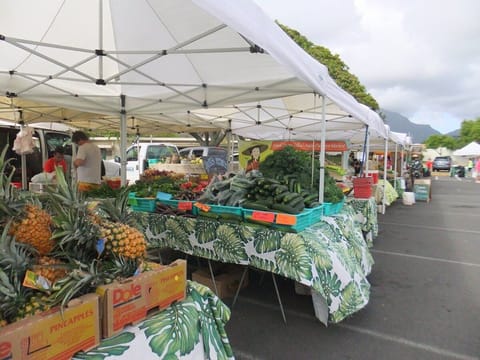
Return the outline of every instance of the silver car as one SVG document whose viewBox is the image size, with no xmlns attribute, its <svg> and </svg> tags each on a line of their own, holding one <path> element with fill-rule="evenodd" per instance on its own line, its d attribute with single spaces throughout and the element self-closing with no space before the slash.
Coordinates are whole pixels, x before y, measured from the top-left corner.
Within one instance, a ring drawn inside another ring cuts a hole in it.
<svg viewBox="0 0 480 360">
<path fill-rule="evenodd" d="M 450 171 L 452 163 L 451 157 L 449 156 L 440 156 L 435 158 L 433 162 L 432 169 L 434 171 L 439 171 L 443 170 Z"/>
</svg>

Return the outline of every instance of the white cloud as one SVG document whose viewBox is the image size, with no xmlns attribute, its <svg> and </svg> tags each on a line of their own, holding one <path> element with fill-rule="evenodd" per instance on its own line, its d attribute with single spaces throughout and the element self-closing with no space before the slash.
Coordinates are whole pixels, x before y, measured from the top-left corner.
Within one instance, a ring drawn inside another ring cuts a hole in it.
<svg viewBox="0 0 480 360">
<path fill-rule="evenodd" d="M 459 126 L 462 120 L 480 118 L 480 67 L 480 22 L 477 17 L 480 12 L 480 0 L 460 0 L 446 5 L 435 0 L 347 0 L 334 3 L 326 0 L 301 0 L 295 1 L 255 0 L 274 18 L 299 31 L 314 43 L 325 46 L 339 55 L 377 100 L 382 108 L 398 112 L 414 120 L 428 123 L 440 131 L 450 131 Z"/>
</svg>

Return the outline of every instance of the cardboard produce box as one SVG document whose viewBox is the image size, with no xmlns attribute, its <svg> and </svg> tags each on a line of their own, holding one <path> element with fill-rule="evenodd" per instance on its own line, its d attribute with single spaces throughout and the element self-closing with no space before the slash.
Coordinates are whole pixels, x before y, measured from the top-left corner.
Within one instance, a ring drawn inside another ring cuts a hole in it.
<svg viewBox="0 0 480 360">
<path fill-rule="evenodd" d="M 138 323 L 146 318 L 148 314 L 154 310 L 160 310 L 169 306 L 172 302 L 185 299 L 186 293 L 186 260 L 177 260 L 156 270 L 144 272 L 137 276 L 132 277 L 119 282 L 115 282 L 111 284 L 98 287 L 97 292 L 101 297 L 102 319 L 102 337 L 110 337 L 122 331 L 125 326 Z"/>
<path fill-rule="evenodd" d="M 214 273 L 215 277 L 215 283 L 218 291 L 217 296 L 222 299 L 234 296 L 240 282 L 244 270 L 241 266 L 230 265 L 220 269 Z M 216 291 L 212 281 L 209 269 L 207 268 L 202 268 L 192 273 L 192 280 L 202 284 L 210 288 L 214 292 Z M 248 287 L 248 271 L 243 281 L 242 288 Z"/>
<path fill-rule="evenodd" d="M 96 347 L 100 342 L 100 330 L 99 297 L 95 294 L 88 294 L 71 301 L 62 314 L 59 307 L 14 323 L 0 329 L 0 359 L 37 360 L 45 360 L 49 359 L 62 360 L 70 359 L 74 354 L 81 350 L 86 351 Z"/>
</svg>

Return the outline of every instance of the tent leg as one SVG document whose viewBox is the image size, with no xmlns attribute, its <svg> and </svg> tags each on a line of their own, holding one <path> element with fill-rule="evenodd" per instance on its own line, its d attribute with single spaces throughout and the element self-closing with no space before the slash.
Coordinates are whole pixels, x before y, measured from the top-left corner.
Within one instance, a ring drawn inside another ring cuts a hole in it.
<svg viewBox="0 0 480 360">
<path fill-rule="evenodd" d="M 218 294 L 218 292 L 215 280 L 214 272 L 213 271 L 210 260 L 208 260 L 208 264 L 211 277 L 212 282 L 213 282 L 215 293 L 217 296 Z"/>
<path fill-rule="evenodd" d="M 248 270 L 248 266 L 246 266 L 243 272 L 238 286 L 232 303 L 231 308 L 233 309 L 237 300 L 239 293 L 244 281 L 246 275 Z"/>
<path fill-rule="evenodd" d="M 274 285 L 277 297 L 282 315 L 285 325 L 287 322 L 283 306 L 279 292 L 276 280 L 275 275 L 276 274 L 272 273 L 272 278 Z"/>
</svg>

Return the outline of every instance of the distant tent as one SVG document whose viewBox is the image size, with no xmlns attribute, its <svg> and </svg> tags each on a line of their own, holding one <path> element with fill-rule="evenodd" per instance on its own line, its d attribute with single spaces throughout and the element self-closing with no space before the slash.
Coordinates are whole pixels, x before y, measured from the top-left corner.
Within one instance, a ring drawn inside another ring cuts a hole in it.
<svg viewBox="0 0 480 360">
<path fill-rule="evenodd" d="M 474 141 L 464 147 L 453 152 L 454 157 L 455 156 L 480 156 L 480 145 L 476 142 Z"/>
</svg>

